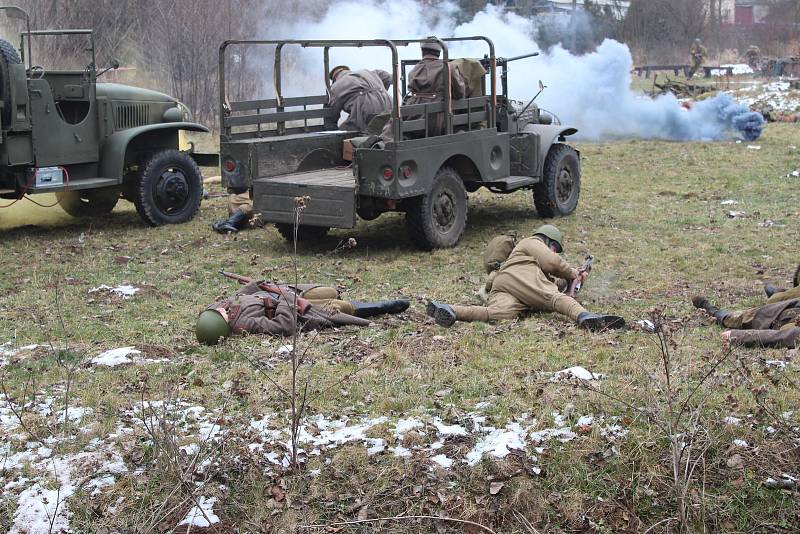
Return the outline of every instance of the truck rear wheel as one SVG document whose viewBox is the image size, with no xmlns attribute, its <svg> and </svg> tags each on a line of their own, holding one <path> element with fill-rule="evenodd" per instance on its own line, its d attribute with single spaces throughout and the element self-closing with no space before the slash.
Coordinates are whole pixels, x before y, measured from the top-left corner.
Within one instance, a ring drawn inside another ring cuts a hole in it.
<svg viewBox="0 0 800 534">
<path fill-rule="evenodd" d="M 70 215 L 74 217 L 90 217 L 104 215 L 110 213 L 116 205 L 120 197 L 120 189 L 117 187 L 110 187 L 106 188 L 92 189 L 56 192 L 56 199 L 63 210 Z"/>
<path fill-rule="evenodd" d="M 297 238 L 298 242 L 312 242 L 320 240 L 326 237 L 330 227 L 318 226 L 298 225 Z M 294 243 L 294 227 L 292 224 L 276 223 L 277 231 L 290 243 Z"/>
<path fill-rule="evenodd" d="M 573 213 L 577 206 L 580 193 L 581 177 L 580 162 L 577 152 L 567 144 L 554 144 L 548 153 L 544 166 L 542 181 L 535 186 L 533 192 L 534 205 L 540 217 L 545 218 Z"/>
<path fill-rule="evenodd" d="M 174 149 L 164 149 L 150 155 L 140 167 L 135 202 L 137 211 L 143 220 L 152 226 L 183 223 L 192 219 L 198 211 L 202 196 L 202 175 L 194 160 L 187 154 Z"/>
<path fill-rule="evenodd" d="M 11 43 L 0 38 L 0 99 L 5 103 L 0 114 L 3 128 L 9 128 L 11 125 L 11 116 L 12 112 L 11 105 L 11 87 L 10 89 L 11 80 L 9 64 L 20 64 L 22 61 L 17 51 Z"/>
<path fill-rule="evenodd" d="M 442 167 L 434 177 L 432 189 L 427 195 L 411 199 L 406 218 L 406 224 L 410 238 L 415 246 L 423 250 L 454 247 L 462 236 L 466 226 L 468 210 L 468 199 L 464 184 L 460 176 L 454 169 L 447 167 Z"/>
</svg>

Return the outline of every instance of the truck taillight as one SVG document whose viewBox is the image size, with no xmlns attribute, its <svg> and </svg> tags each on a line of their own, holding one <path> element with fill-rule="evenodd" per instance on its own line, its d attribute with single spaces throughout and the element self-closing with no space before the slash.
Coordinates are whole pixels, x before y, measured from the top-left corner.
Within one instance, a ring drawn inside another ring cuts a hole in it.
<svg viewBox="0 0 800 534">
<path fill-rule="evenodd" d="M 412 176 L 412 171 L 410 167 L 408 166 L 402 166 L 400 169 L 400 173 L 404 178 L 408 178 Z"/>
<path fill-rule="evenodd" d="M 383 172 L 383 176 L 384 180 L 389 181 L 393 179 L 393 172 L 390 168 L 386 168 Z"/>
<path fill-rule="evenodd" d="M 228 172 L 233 172 L 236 168 L 236 163 L 233 159 L 229 158 L 228 158 L 224 161 L 223 166 L 224 164 L 224 169 Z"/>
</svg>

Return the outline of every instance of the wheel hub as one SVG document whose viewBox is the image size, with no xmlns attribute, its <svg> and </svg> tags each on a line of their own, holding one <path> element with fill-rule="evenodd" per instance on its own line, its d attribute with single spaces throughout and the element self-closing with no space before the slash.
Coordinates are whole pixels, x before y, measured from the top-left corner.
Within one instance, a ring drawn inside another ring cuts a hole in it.
<svg viewBox="0 0 800 534">
<path fill-rule="evenodd" d="M 434 211 L 434 220 L 438 228 L 442 232 L 446 232 L 450 230 L 455 222 L 455 204 L 452 197 L 444 191 L 436 197 L 433 207 Z"/>
<path fill-rule="evenodd" d="M 189 197 L 189 184 L 184 173 L 177 169 L 167 169 L 160 175 L 158 184 L 156 188 L 156 202 L 161 209 L 166 212 L 178 211 L 184 207 Z"/>
<path fill-rule="evenodd" d="M 573 190 L 575 181 L 571 171 L 568 167 L 564 166 L 559 171 L 556 178 L 556 192 L 559 203 L 566 203 L 569 199 Z"/>
</svg>

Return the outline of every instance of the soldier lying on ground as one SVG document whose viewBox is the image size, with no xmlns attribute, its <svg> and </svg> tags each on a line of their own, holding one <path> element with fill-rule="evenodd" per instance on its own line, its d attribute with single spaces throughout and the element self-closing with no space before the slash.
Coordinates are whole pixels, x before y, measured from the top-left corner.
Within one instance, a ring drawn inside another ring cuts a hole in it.
<svg viewBox="0 0 800 534">
<path fill-rule="evenodd" d="M 228 208 L 229 218 L 217 221 L 212 224 L 212 229 L 219 233 L 234 233 L 247 227 L 254 214 L 253 209 L 253 203 L 248 189 L 228 188 Z"/>
<path fill-rule="evenodd" d="M 297 286 L 264 284 L 259 282 L 253 282 L 243 287 L 230 297 L 210 305 L 199 315 L 196 326 L 196 335 L 199 342 L 212 345 L 232 334 L 267 334 L 279 336 L 291 336 L 298 330 L 308 331 L 344 325 L 366 326 L 370 324 L 366 318 L 384 314 L 396 314 L 405 311 L 409 305 L 409 300 L 394 300 L 374 302 L 340 301 L 338 292 L 335 288 L 303 283 Z"/>
<path fill-rule="evenodd" d="M 715 318 L 717 323 L 729 329 L 721 334 L 723 342 L 746 347 L 776 347 L 793 348 L 800 344 L 800 298 L 792 298 L 784 300 L 777 300 L 769 304 L 739 312 L 732 312 L 713 306 L 704 296 L 695 296 L 692 300 L 693 306 L 702 309 Z M 784 293 L 788 294 L 797 293 L 796 289 Z M 772 298 L 783 294 L 778 292 Z"/>
<path fill-rule="evenodd" d="M 791 299 L 800 298 L 800 265 L 798 265 L 793 277 L 793 289 L 781 289 L 770 283 L 765 284 L 764 289 L 768 298 L 767 303 L 778 302 Z"/>
<path fill-rule="evenodd" d="M 376 127 L 376 131 L 370 132 L 370 124 L 377 115 L 390 113 L 391 109 L 391 100 L 386 90 L 392 85 L 392 75 L 384 70 L 366 70 L 351 71 L 349 67 L 342 65 L 333 68 L 330 72 L 330 79 L 332 83 L 330 89 L 330 107 L 337 113 L 335 118 L 326 119 L 325 125 L 327 129 L 336 129 L 349 130 L 376 134 L 380 132 L 380 127 Z M 337 126 L 339 114 L 343 111 L 348 112 L 348 117 L 342 124 Z"/>
<path fill-rule="evenodd" d="M 593 331 L 611 328 L 622 328 L 626 324 L 622 317 L 611 315 L 596 314 L 588 311 L 573 298 L 562 293 L 553 279 L 559 278 L 567 282 L 577 279 L 584 281 L 589 274 L 571 267 L 559 255 L 562 251 L 563 234 L 553 225 L 543 225 L 536 230 L 533 236 L 520 241 L 500 268 L 491 274 L 487 283 L 489 291 L 487 306 L 453 306 L 432 301 L 428 304 L 426 312 L 441 326 L 450 327 L 457 321 L 492 321 L 513 319 L 529 311 L 557 312 L 567 316 L 581 326 Z"/>
</svg>

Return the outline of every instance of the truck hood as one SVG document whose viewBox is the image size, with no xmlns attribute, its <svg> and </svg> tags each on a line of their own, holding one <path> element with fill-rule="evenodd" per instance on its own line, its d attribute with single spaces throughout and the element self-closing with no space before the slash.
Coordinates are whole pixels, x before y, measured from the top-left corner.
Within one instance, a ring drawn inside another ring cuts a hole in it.
<svg viewBox="0 0 800 534">
<path fill-rule="evenodd" d="M 98 83 L 96 86 L 96 92 L 97 96 L 105 96 L 113 100 L 125 100 L 155 102 L 171 102 L 178 103 L 176 99 L 170 96 L 156 91 L 132 86 L 113 83 Z"/>
</svg>

